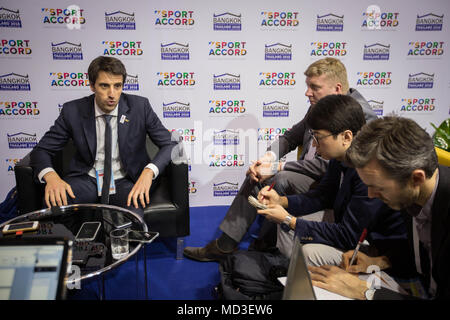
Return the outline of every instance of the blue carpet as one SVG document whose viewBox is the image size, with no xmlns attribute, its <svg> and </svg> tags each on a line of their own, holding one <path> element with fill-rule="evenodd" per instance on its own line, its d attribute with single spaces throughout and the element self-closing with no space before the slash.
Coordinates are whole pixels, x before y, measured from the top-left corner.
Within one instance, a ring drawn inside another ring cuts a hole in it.
<svg viewBox="0 0 450 320">
<path fill-rule="evenodd" d="M 153 300 L 207 300 L 214 299 L 213 290 L 220 280 L 217 262 L 198 262 L 185 258 L 181 260 L 176 260 L 176 238 L 158 239 L 153 243 L 146 246 L 149 298 Z M 141 249 L 138 256 L 138 270 L 136 270 L 136 259 L 132 259 L 116 269 L 109 272 L 105 278 L 105 299 L 145 299 L 144 281 L 144 255 Z M 213 239 L 217 238 L 221 233 L 218 227 L 227 211 L 228 206 L 215 206 L 213 207 L 199 207 L 191 208 L 190 214 L 191 224 L 191 235 L 185 238 L 185 246 L 203 246 Z M 81 283 L 81 290 L 70 290 L 68 298 L 82 300 L 98 298 L 100 280 L 94 279 Z M 255 233 L 259 226 L 256 222 L 251 228 L 248 236 L 244 238 L 240 245 L 240 249 L 246 249 L 252 239 L 251 234 Z"/>
</svg>

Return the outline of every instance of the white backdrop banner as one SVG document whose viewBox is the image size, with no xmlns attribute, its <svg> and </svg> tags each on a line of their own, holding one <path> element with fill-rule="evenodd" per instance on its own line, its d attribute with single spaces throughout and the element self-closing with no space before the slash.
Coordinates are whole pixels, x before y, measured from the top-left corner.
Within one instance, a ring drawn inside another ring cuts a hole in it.
<svg viewBox="0 0 450 320">
<path fill-rule="evenodd" d="M 15 184 L 14 165 L 31 150 L 54 122 L 64 102 L 91 94 L 87 73 L 89 62 L 100 54 L 120 58 L 127 68 L 128 76 L 124 89 L 128 93 L 148 97 L 153 107 L 168 130 L 178 132 L 183 140 L 189 157 L 189 186 L 191 206 L 229 205 L 240 187 L 249 163 L 263 154 L 268 146 L 303 117 L 308 107 L 304 71 L 312 62 L 325 57 L 339 58 L 347 67 L 350 86 L 360 91 L 378 115 L 395 114 L 414 119 L 431 134 L 435 133 L 430 123 L 438 125 L 450 115 L 449 41 L 450 2 L 446 0 L 385 0 L 375 1 L 331 0 L 227 1 L 137 0 L 125 2 L 121 1 L 0 0 L 0 147 L 2 164 L 0 168 L 0 202 Z M 287 160 L 295 160 L 296 152 L 287 155 Z"/>
</svg>

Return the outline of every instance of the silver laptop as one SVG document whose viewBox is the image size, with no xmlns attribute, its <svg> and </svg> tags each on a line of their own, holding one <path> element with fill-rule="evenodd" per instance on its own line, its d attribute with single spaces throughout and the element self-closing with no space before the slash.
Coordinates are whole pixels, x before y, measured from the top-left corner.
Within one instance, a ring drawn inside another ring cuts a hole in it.
<svg viewBox="0 0 450 320">
<path fill-rule="evenodd" d="M 283 294 L 283 300 L 316 300 L 316 298 L 311 281 L 310 275 L 307 266 L 302 249 L 302 245 L 298 239 L 298 237 L 295 237 L 294 242 L 292 253 L 288 270 L 286 283 L 285 288 Z"/>
<path fill-rule="evenodd" d="M 41 238 L 36 238 L 10 239 L 0 238 L 0 300 L 45 300 L 64 299 L 66 291 L 65 280 L 67 273 L 68 262 L 70 253 L 71 243 L 63 239 Z"/>
</svg>

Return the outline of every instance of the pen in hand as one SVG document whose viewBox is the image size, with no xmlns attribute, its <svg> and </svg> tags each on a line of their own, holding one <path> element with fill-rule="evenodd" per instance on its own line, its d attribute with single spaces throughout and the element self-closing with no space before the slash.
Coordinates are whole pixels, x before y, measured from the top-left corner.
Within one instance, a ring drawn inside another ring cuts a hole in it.
<svg viewBox="0 0 450 320">
<path fill-rule="evenodd" d="M 347 268 L 351 266 L 353 264 L 362 243 L 364 241 L 367 234 L 367 230 L 368 229 L 364 228 L 358 243 L 354 251 L 349 264 Z"/>
<path fill-rule="evenodd" d="M 275 184 L 275 181 L 273 181 L 271 185 L 269 187 L 267 191 L 267 192 L 271 190 Z M 262 196 L 261 201 L 264 199 L 264 196 Z"/>
</svg>

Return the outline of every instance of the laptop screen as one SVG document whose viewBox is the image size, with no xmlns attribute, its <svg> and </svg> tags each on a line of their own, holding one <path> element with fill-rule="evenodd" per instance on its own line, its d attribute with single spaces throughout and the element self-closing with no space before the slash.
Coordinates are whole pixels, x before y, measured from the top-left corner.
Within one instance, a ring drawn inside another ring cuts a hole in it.
<svg viewBox="0 0 450 320">
<path fill-rule="evenodd" d="M 64 286 L 64 280 L 67 270 L 67 255 L 68 247 L 66 242 L 57 240 L 44 243 L 40 243 L 40 239 L 32 242 L 30 241 L 0 241 L 0 300 L 51 300 L 63 298 Z"/>
</svg>

